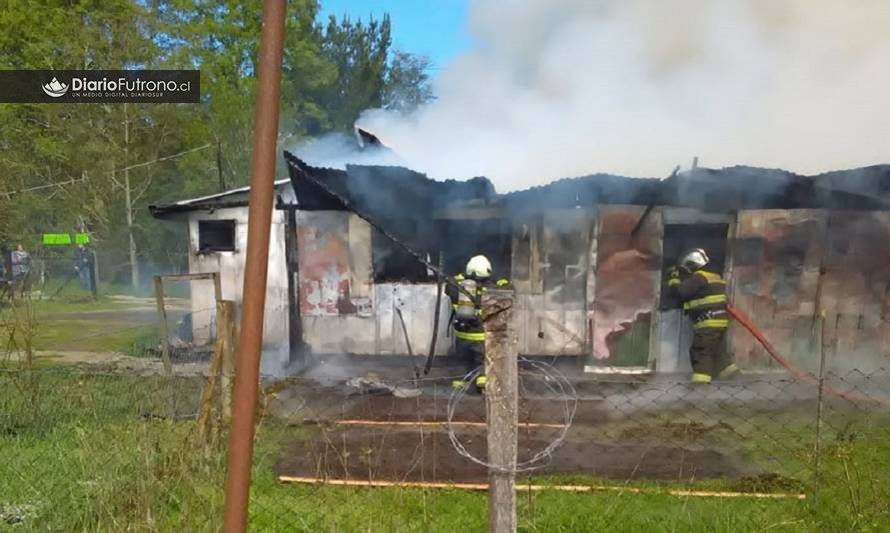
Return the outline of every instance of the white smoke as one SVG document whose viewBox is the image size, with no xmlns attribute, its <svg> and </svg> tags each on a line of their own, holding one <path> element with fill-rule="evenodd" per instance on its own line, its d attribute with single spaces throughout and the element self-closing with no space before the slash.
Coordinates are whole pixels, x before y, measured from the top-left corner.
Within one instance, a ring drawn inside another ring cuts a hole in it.
<svg viewBox="0 0 890 533">
<path fill-rule="evenodd" d="M 636 176 L 664 176 L 677 164 L 698 156 L 710 168 L 738 164 L 783 168 L 804 174 L 888 162 L 887 140 L 890 136 L 890 3 L 886 0 L 669 0 L 478 0 L 471 4 L 470 29 L 475 45 L 442 71 L 435 84 L 436 100 L 407 117 L 380 110 L 367 111 L 358 123 L 376 133 L 396 150 L 403 164 L 436 178 L 490 177 L 501 192 L 547 182 L 555 178 L 605 172 Z"/>
<path fill-rule="evenodd" d="M 337 133 L 334 133 L 311 139 L 295 147 L 286 149 L 291 150 L 310 165 L 318 167 L 344 169 L 346 164 L 371 165 L 406 165 L 405 161 L 392 151 L 379 149 L 371 147 L 365 150 L 361 149 L 356 138 Z"/>
</svg>

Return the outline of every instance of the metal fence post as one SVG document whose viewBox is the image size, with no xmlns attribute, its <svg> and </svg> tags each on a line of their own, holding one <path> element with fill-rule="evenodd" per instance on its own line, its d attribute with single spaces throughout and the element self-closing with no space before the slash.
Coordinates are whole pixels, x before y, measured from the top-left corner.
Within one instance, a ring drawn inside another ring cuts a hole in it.
<svg viewBox="0 0 890 533">
<path fill-rule="evenodd" d="M 487 409 L 487 440 L 489 471 L 489 531 L 496 533 L 506 533 L 516 531 L 517 524 L 515 482 L 518 442 L 518 347 L 513 320 L 514 294 L 512 290 L 490 290 L 483 294 L 482 315 L 486 332 L 485 351 L 485 368 L 487 379 L 485 389 Z"/>
<path fill-rule="evenodd" d="M 261 37 L 258 64 L 258 74 L 249 202 L 247 251 L 244 277 L 242 319 L 235 379 L 233 416 L 230 434 L 226 489 L 224 531 L 231 533 L 245 532 L 247 526 L 248 508 L 261 352 L 272 211 L 273 207 L 275 167 L 277 151 L 281 69 L 285 28 L 286 1 L 282 0 L 264 0 L 263 4 Z"/>
</svg>

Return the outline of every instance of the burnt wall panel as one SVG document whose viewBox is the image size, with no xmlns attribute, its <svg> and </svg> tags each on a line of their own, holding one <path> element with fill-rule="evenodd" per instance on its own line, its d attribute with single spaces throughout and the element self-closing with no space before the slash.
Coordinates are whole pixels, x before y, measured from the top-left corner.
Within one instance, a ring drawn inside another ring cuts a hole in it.
<svg viewBox="0 0 890 533">
<path fill-rule="evenodd" d="M 781 354 L 804 363 L 812 349 L 815 310 L 820 281 L 819 270 L 823 255 L 823 241 L 827 219 L 826 212 L 814 210 L 745 210 L 738 213 L 737 232 L 730 246 L 732 273 L 730 299 L 736 307 L 749 316 Z M 729 345 L 742 368 L 776 368 L 775 364 L 762 347 L 740 326 L 732 325 L 729 335 Z"/>
<path fill-rule="evenodd" d="M 783 355 L 789 356 L 800 366 L 813 370 L 818 364 L 819 333 L 814 320 L 822 309 L 825 313 L 825 337 L 829 344 L 828 363 L 833 370 L 865 369 L 886 363 L 887 351 L 885 342 L 887 289 L 890 282 L 890 213 L 878 212 L 798 210 L 794 211 L 759 210 L 739 212 L 739 235 L 733 246 L 734 273 L 732 299 L 734 304 L 753 319 L 755 324 Z M 743 366 L 758 368 L 776 368 L 775 364 L 758 344 L 752 342 L 747 332 L 735 325 L 731 332 L 730 344 Z M 753 244 L 763 249 L 754 262 L 751 252 Z"/>
<path fill-rule="evenodd" d="M 348 214 L 343 212 L 302 212 L 297 228 L 297 244 L 299 251 L 299 272 L 300 310 L 302 316 L 337 316 L 343 314 L 351 314 L 352 305 L 349 299 L 349 284 L 350 276 L 349 263 Z"/>
<path fill-rule="evenodd" d="M 540 294 L 543 290 L 541 263 L 543 259 L 541 249 L 543 226 L 542 216 L 531 216 L 513 221 L 513 235 L 511 265 L 511 280 L 518 294 Z"/>
<path fill-rule="evenodd" d="M 890 283 L 890 212 L 832 211 L 827 230 L 827 249 L 822 294 L 828 294 L 829 298 L 822 297 L 828 320 L 834 328 L 835 349 L 828 353 L 830 367 L 838 372 L 857 370 L 865 373 L 888 365 L 890 354 L 884 337 L 887 326 L 888 287 Z"/>
<path fill-rule="evenodd" d="M 542 277 L 547 309 L 553 310 L 574 309 L 584 309 L 589 235 L 590 218 L 584 214 L 573 210 L 569 211 L 560 210 L 548 213 L 544 216 Z"/>
<path fill-rule="evenodd" d="M 547 210 L 544 214 L 513 220 L 512 268 L 513 280 L 520 301 L 518 321 L 521 325 L 519 339 L 521 353 L 533 355 L 578 356 L 585 354 L 588 335 L 586 313 L 587 287 L 589 266 L 590 229 L 594 223 L 593 212 L 577 209 Z"/>
<path fill-rule="evenodd" d="M 355 299 L 364 298 L 370 303 L 373 270 L 372 259 L 372 230 L 369 224 L 355 215 L 350 215 L 348 221 L 348 247 L 350 282 L 350 294 Z"/>
<path fill-rule="evenodd" d="M 630 235 L 646 208 L 629 206 L 615 207 L 610 206 L 600 209 L 598 220 L 596 279 L 592 307 L 592 355 L 598 364 L 622 366 L 647 365 L 649 357 L 649 336 L 652 312 L 655 304 L 661 265 L 661 240 L 663 229 L 660 215 L 651 212 L 635 237 Z"/>
</svg>

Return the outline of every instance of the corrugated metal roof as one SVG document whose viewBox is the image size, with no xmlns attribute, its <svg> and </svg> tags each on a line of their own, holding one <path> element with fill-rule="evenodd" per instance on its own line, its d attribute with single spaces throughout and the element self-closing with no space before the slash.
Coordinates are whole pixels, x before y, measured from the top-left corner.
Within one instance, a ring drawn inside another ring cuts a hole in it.
<svg viewBox="0 0 890 533">
<path fill-rule="evenodd" d="M 177 201 L 169 204 L 154 205 L 150 205 L 149 209 L 153 216 L 160 218 L 170 214 L 186 212 L 198 210 L 210 210 L 231 207 L 242 207 L 248 205 L 247 199 L 239 200 L 229 200 L 230 197 L 249 192 L 251 186 L 245 186 L 209 195 Z M 289 185 L 290 179 L 281 179 L 274 182 L 276 190 Z"/>
<path fill-rule="evenodd" d="M 169 205 L 186 206 L 192 204 L 205 202 L 221 198 L 240 193 L 248 192 L 250 190 L 250 186 L 246 186 L 237 188 L 214 194 L 205 196 L 177 201 Z M 290 182 L 289 178 L 274 181 L 275 188 L 277 188 Z"/>
</svg>

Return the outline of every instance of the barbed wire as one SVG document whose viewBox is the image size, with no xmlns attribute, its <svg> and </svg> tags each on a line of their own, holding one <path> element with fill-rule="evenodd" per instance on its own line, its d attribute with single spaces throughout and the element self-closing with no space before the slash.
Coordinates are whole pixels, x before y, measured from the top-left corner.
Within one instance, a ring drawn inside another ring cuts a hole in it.
<svg viewBox="0 0 890 533">
<path fill-rule="evenodd" d="M 548 398 L 552 397 L 565 399 L 564 421 L 557 435 L 550 443 L 527 460 L 518 462 L 514 465 L 497 465 L 481 459 L 471 454 L 461 441 L 454 429 L 454 416 L 457 406 L 466 395 L 469 387 L 463 387 L 452 391 L 447 408 L 446 429 L 450 442 L 459 455 L 487 469 L 505 473 L 516 473 L 532 471 L 545 467 L 549 464 L 553 453 L 565 440 L 567 434 L 573 423 L 578 401 L 577 392 L 569 379 L 552 365 L 548 365 L 526 358 L 519 358 L 520 370 L 523 364 L 534 369 L 531 373 L 527 370 L 520 372 L 520 379 L 537 374 L 549 391 Z M 485 369 L 480 366 L 463 376 L 464 383 L 472 383 Z"/>
</svg>

